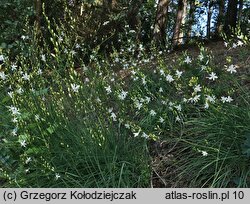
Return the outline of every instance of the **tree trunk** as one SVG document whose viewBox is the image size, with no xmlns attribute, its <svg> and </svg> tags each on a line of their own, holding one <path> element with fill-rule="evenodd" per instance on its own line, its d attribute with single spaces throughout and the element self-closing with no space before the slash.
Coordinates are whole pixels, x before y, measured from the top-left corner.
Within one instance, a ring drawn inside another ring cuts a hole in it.
<svg viewBox="0 0 250 204">
<path fill-rule="evenodd" d="M 232 32 L 236 27 L 237 23 L 237 10 L 238 0 L 229 0 L 228 4 L 227 13 L 226 13 L 224 29 L 225 32 L 228 37 L 231 36 Z"/>
<path fill-rule="evenodd" d="M 181 27 L 185 24 L 185 20 L 187 7 L 187 0 L 179 0 L 178 3 L 178 8 L 176 22 L 173 37 L 173 45 L 175 46 L 181 44 L 183 42 L 183 38 L 184 36 L 183 31 Z"/>
<path fill-rule="evenodd" d="M 243 7 L 243 0 L 239 0 L 239 7 L 238 18 L 238 22 L 242 21 L 241 20 Z"/>
<path fill-rule="evenodd" d="M 39 31 L 41 26 L 42 12 L 42 0 L 35 0 L 35 6 L 34 4 L 35 10 L 35 18 L 36 16 L 35 21 L 35 25 L 36 25 Z"/>
<path fill-rule="evenodd" d="M 217 19 L 216 28 L 215 35 L 218 36 L 219 36 L 222 31 L 223 31 L 223 23 L 225 16 L 225 1 L 223 0 L 219 0 L 219 11 Z"/>
<path fill-rule="evenodd" d="M 142 5 L 142 0 L 132 0 L 132 1 L 129 8 L 127 15 L 128 23 L 131 29 L 135 31 L 136 31 L 136 38 L 139 42 L 139 38 L 141 29 L 141 19 L 139 13 L 140 13 L 140 9 Z"/>
<path fill-rule="evenodd" d="M 211 22 L 212 10 L 212 5 L 213 7 L 212 2 L 209 1 L 211 0 L 208 0 L 207 5 L 208 3 L 207 8 L 207 38 L 210 39 L 211 26 Z"/>
<path fill-rule="evenodd" d="M 191 37 L 192 33 L 192 27 L 194 23 L 195 13 L 196 8 L 195 4 L 195 0 L 190 0 L 189 3 L 190 1 L 189 5 L 190 5 L 188 17 L 188 24 L 187 37 L 188 41 Z"/>
<path fill-rule="evenodd" d="M 136 30 L 137 30 L 139 25 L 140 25 L 141 21 L 140 23 L 139 12 L 142 4 L 142 0 L 132 0 L 131 4 L 129 8 L 127 16 L 128 20 L 128 23 L 131 29 Z"/>
<path fill-rule="evenodd" d="M 155 21 L 153 35 L 154 39 L 158 45 L 162 45 L 165 46 L 166 32 L 167 14 L 168 12 L 169 0 L 159 0 L 157 7 L 157 9 Z"/>
</svg>

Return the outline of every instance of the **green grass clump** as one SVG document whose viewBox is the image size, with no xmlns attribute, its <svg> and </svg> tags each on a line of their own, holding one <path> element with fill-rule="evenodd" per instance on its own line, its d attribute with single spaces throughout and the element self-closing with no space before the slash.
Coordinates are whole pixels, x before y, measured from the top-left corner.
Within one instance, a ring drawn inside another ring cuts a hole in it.
<svg viewBox="0 0 250 204">
<path fill-rule="evenodd" d="M 186 178 L 189 187 L 249 187 L 250 183 L 249 175 L 250 171 L 249 160 L 249 152 L 250 114 L 249 106 L 242 107 L 230 105 L 218 110 L 214 109 L 203 115 L 199 118 L 195 118 L 191 119 L 186 122 L 186 131 L 180 141 L 180 145 L 186 148 L 186 156 L 178 161 L 180 173 L 179 177 Z"/>
</svg>

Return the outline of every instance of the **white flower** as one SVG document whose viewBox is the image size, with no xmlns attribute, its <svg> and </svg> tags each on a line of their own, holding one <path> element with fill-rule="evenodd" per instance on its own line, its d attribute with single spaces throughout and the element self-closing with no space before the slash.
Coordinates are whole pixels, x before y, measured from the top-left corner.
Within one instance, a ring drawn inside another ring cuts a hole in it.
<svg viewBox="0 0 250 204">
<path fill-rule="evenodd" d="M 233 101 L 233 100 L 230 95 L 229 97 L 228 95 L 227 100 L 228 104 L 229 103 Z"/>
<path fill-rule="evenodd" d="M 194 102 L 198 102 L 200 99 L 200 95 L 196 95 L 193 99 Z"/>
<path fill-rule="evenodd" d="M 200 84 L 196 85 L 194 88 L 194 92 L 196 92 L 196 93 L 201 91 L 201 87 Z"/>
<path fill-rule="evenodd" d="M 159 89 L 160 94 L 161 93 L 163 92 L 163 88 L 161 86 Z"/>
<path fill-rule="evenodd" d="M 124 100 L 126 97 L 128 93 L 129 92 L 127 92 L 123 90 L 122 91 L 118 96 L 118 97 L 120 100 Z"/>
<path fill-rule="evenodd" d="M 16 70 L 17 66 L 16 64 L 12 64 L 11 66 L 11 70 L 14 71 Z"/>
<path fill-rule="evenodd" d="M 14 128 L 11 133 L 14 137 L 15 136 L 17 135 L 17 128 Z"/>
<path fill-rule="evenodd" d="M 140 98 L 139 100 L 141 103 L 145 102 L 145 99 L 144 98 Z"/>
<path fill-rule="evenodd" d="M 71 88 L 73 92 L 77 93 L 80 87 L 80 85 L 75 84 L 71 84 Z"/>
<path fill-rule="evenodd" d="M 140 132 L 139 130 L 137 133 L 133 133 L 134 135 L 134 137 L 138 137 Z"/>
<path fill-rule="evenodd" d="M 237 44 L 237 46 L 241 46 L 245 44 L 241 41 L 238 41 Z"/>
<path fill-rule="evenodd" d="M 161 117 L 159 119 L 160 124 L 161 122 L 162 124 L 165 120 Z"/>
<path fill-rule="evenodd" d="M 109 117 L 111 117 L 113 121 L 117 121 L 117 117 L 115 113 L 113 112 L 111 112 L 111 116 Z"/>
<path fill-rule="evenodd" d="M 168 104 L 170 109 L 172 110 L 174 105 L 174 103 L 170 101 L 169 104 Z"/>
<path fill-rule="evenodd" d="M 108 95 L 109 94 L 112 92 L 112 91 L 110 86 L 106 86 L 108 87 L 105 87 L 105 89 Z"/>
<path fill-rule="evenodd" d="M 20 115 L 20 113 L 18 108 L 14 106 L 8 106 L 9 110 L 12 114 L 12 115 L 16 116 L 14 115 Z"/>
<path fill-rule="evenodd" d="M 230 97 L 232 96 L 226 96 L 228 97 L 222 96 L 221 99 L 222 103 L 228 102 L 229 103 L 233 101 L 234 100 Z"/>
<path fill-rule="evenodd" d="M 109 114 L 110 113 L 114 110 L 113 109 L 112 107 L 108 109 Z"/>
<path fill-rule="evenodd" d="M 78 49 L 82 47 L 77 43 L 76 42 L 75 48 Z"/>
<path fill-rule="evenodd" d="M 46 62 L 46 57 L 43 53 L 41 56 L 41 60 L 44 62 Z"/>
<path fill-rule="evenodd" d="M 200 53 L 200 55 L 198 57 L 199 60 L 202 61 L 203 61 L 204 57 L 203 53 Z"/>
<path fill-rule="evenodd" d="M 175 106 L 174 107 L 179 111 L 183 110 L 182 109 L 181 105 L 180 104 Z"/>
<path fill-rule="evenodd" d="M 227 97 L 222 96 L 221 99 L 222 103 L 225 103 L 227 101 Z"/>
<path fill-rule="evenodd" d="M 114 61 L 118 63 L 119 62 L 119 58 L 117 56 Z"/>
<path fill-rule="evenodd" d="M 25 140 L 21 140 L 23 141 L 20 141 L 21 147 L 26 147 L 27 144 Z"/>
<path fill-rule="evenodd" d="M 147 96 L 145 98 L 146 103 L 149 103 L 151 100 L 151 98 Z"/>
<path fill-rule="evenodd" d="M 84 65 L 83 66 L 83 71 L 88 71 L 88 67 Z"/>
<path fill-rule="evenodd" d="M 174 81 L 173 77 L 169 74 L 166 76 L 166 81 L 170 82 L 170 83 Z"/>
<path fill-rule="evenodd" d="M 71 50 L 70 52 L 73 56 L 76 55 L 77 52 L 75 50 Z"/>
<path fill-rule="evenodd" d="M 233 43 L 232 48 L 237 48 L 237 44 L 235 43 Z"/>
<path fill-rule="evenodd" d="M 130 129 L 130 125 L 127 123 L 126 122 L 125 127 L 128 129 Z"/>
<path fill-rule="evenodd" d="M 206 100 L 212 103 L 214 103 L 216 98 L 214 97 L 216 96 L 211 95 L 213 96 L 207 95 L 206 98 Z"/>
<path fill-rule="evenodd" d="M 35 116 L 35 120 L 38 121 L 40 120 L 40 117 L 37 113 Z"/>
<path fill-rule="evenodd" d="M 0 77 L 2 80 L 6 80 L 7 76 L 2 70 L 0 73 Z"/>
<path fill-rule="evenodd" d="M 160 75 L 165 76 L 165 73 L 163 69 L 160 69 Z"/>
<path fill-rule="evenodd" d="M 32 161 L 31 157 L 28 157 L 25 162 L 27 164 Z"/>
<path fill-rule="evenodd" d="M 207 70 L 205 69 L 208 68 L 204 65 L 201 66 L 201 71 Z"/>
<path fill-rule="evenodd" d="M 157 113 L 153 110 L 151 110 L 150 113 L 151 116 L 155 116 L 156 114 Z"/>
<path fill-rule="evenodd" d="M 205 102 L 204 108 L 207 109 L 209 108 L 209 106 L 208 102 Z"/>
<path fill-rule="evenodd" d="M 21 87 L 15 91 L 17 92 L 17 93 L 21 95 L 24 91 Z"/>
<path fill-rule="evenodd" d="M 7 93 L 11 99 L 12 97 L 13 99 L 13 93 L 14 95 L 13 91 L 11 91 Z"/>
<path fill-rule="evenodd" d="M 141 43 L 139 46 L 139 50 L 142 50 L 140 51 L 144 50 L 143 45 Z"/>
<path fill-rule="evenodd" d="M 57 173 L 55 175 L 55 179 L 58 180 L 61 176 Z"/>
<path fill-rule="evenodd" d="M 101 99 L 98 97 L 97 96 L 96 101 L 99 103 L 101 103 Z"/>
<path fill-rule="evenodd" d="M 4 59 L 5 59 L 3 55 L 0 55 L 0 61 L 4 61 Z"/>
<path fill-rule="evenodd" d="M 135 81 L 139 80 L 138 79 L 138 76 L 136 76 L 132 79 Z"/>
<path fill-rule="evenodd" d="M 209 74 L 209 77 L 206 77 L 210 80 L 214 80 L 213 81 L 219 77 L 215 74 L 217 73 L 211 72 L 213 73 Z"/>
<path fill-rule="evenodd" d="M 21 38 L 23 40 L 27 39 L 26 38 L 26 36 L 22 35 Z"/>
<path fill-rule="evenodd" d="M 143 132 L 141 137 L 148 139 L 150 137 L 144 132 Z"/>
<path fill-rule="evenodd" d="M 190 57 L 188 56 L 187 56 L 184 61 L 185 63 L 190 64 L 192 61 Z"/>
<path fill-rule="evenodd" d="M 205 151 L 201 151 L 201 152 L 203 156 L 207 156 L 209 154 Z"/>
<path fill-rule="evenodd" d="M 132 75 L 135 75 L 136 73 L 133 69 L 131 72 Z"/>
<path fill-rule="evenodd" d="M 136 102 L 135 100 L 135 107 L 139 110 L 140 110 L 143 104 L 141 103 L 137 100 Z"/>
<path fill-rule="evenodd" d="M 167 105 L 167 101 L 163 100 L 161 100 L 161 102 L 163 105 Z"/>
<path fill-rule="evenodd" d="M 110 22 L 108 21 L 106 21 L 102 24 L 105 25 L 106 25 Z"/>
<path fill-rule="evenodd" d="M 189 100 L 191 103 L 195 103 L 199 101 L 200 99 L 200 95 L 198 95 L 194 96 L 194 97 L 189 99 Z"/>
<path fill-rule="evenodd" d="M 85 81 L 85 83 L 91 82 L 90 81 L 90 79 L 86 77 L 84 81 Z"/>
<path fill-rule="evenodd" d="M 22 78 L 27 81 L 31 80 L 30 79 L 30 74 L 29 76 L 26 72 L 25 74 L 23 74 Z"/>
<path fill-rule="evenodd" d="M 177 122 L 181 121 L 180 117 L 178 116 L 176 116 L 175 121 Z"/>
<path fill-rule="evenodd" d="M 60 36 L 59 35 L 58 41 L 61 42 L 63 41 L 63 38 Z"/>
<path fill-rule="evenodd" d="M 236 70 L 237 66 L 233 65 L 230 65 L 226 70 L 232 74 L 232 73 L 236 73 L 237 71 Z"/>
<path fill-rule="evenodd" d="M 42 75 L 42 73 L 43 73 L 41 69 L 38 69 L 37 73 L 38 75 Z"/>
<path fill-rule="evenodd" d="M 182 71 L 176 70 L 176 75 L 179 79 L 182 75 L 184 73 Z"/>
<path fill-rule="evenodd" d="M 146 83 L 146 77 L 143 77 L 142 80 L 142 84 L 145 85 L 146 85 L 147 81 Z"/>
<path fill-rule="evenodd" d="M 12 120 L 13 123 L 17 123 L 18 121 L 16 117 L 15 116 Z"/>
</svg>

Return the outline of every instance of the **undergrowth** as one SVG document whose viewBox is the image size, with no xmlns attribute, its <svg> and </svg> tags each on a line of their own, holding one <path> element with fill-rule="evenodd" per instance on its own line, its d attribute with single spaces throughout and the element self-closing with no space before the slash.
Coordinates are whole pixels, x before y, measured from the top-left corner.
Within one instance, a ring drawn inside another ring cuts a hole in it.
<svg viewBox="0 0 250 204">
<path fill-rule="evenodd" d="M 1 96 L 0 105 L 1 116 L 0 121 L 0 179 L 3 187 L 149 187 L 152 174 L 148 145 L 158 141 L 179 142 L 175 150 L 176 159 L 172 162 L 178 174 L 173 180 L 182 179 L 187 187 L 249 187 L 249 165 L 250 147 L 249 140 L 250 128 L 249 89 L 239 86 L 238 64 L 233 64 L 229 57 L 223 68 L 214 63 L 215 56 L 201 44 L 198 56 L 192 56 L 186 51 L 175 61 L 165 62 L 166 52 L 154 50 L 149 54 L 142 45 L 134 46 L 133 42 L 128 40 L 126 48 L 114 52 L 107 58 L 98 54 L 98 48 L 91 53 L 89 63 L 85 63 L 83 57 L 85 51 L 80 41 L 71 38 L 69 33 L 61 27 L 52 24 L 47 17 L 47 24 L 51 37 L 51 43 L 41 45 L 40 36 L 35 31 L 27 33 L 20 44 L 21 53 L 13 57 L 6 48 L 0 51 L 0 92 Z M 229 43 L 229 49 L 248 49 L 249 41 L 245 36 L 238 41 Z"/>
</svg>

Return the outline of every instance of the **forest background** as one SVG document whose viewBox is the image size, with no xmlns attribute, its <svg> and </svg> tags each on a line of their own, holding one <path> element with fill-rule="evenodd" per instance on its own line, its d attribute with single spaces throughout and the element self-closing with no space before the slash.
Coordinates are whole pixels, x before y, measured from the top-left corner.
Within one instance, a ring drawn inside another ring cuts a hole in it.
<svg viewBox="0 0 250 204">
<path fill-rule="evenodd" d="M 102 0 L 34 0 L 0 0 L 0 186 L 5 187 L 250 187 L 250 89 L 249 85 L 250 81 L 250 0 L 244 0 Z"/>
</svg>

